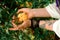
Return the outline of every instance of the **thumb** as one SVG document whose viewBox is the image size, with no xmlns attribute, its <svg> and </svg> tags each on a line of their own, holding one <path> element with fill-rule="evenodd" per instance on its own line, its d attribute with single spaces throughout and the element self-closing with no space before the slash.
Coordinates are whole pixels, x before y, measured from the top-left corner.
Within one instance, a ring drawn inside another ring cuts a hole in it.
<svg viewBox="0 0 60 40">
<path fill-rule="evenodd" d="M 26 12 L 26 9 L 19 9 L 17 12 L 17 14 L 20 12 Z"/>
</svg>

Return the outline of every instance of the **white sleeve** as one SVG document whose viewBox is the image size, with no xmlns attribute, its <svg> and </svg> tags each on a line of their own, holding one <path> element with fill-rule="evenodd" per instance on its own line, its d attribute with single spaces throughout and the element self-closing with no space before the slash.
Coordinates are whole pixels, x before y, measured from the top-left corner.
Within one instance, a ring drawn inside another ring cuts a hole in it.
<svg viewBox="0 0 60 40">
<path fill-rule="evenodd" d="M 60 20 L 59 20 L 57 21 L 53 24 L 53 30 L 60 39 Z"/>
<path fill-rule="evenodd" d="M 60 19 L 60 13 L 59 15 L 60 12 L 58 8 L 56 7 L 56 3 L 52 3 L 54 4 L 49 4 L 46 8 L 46 9 L 51 16 L 51 17 L 55 18 Z"/>
</svg>

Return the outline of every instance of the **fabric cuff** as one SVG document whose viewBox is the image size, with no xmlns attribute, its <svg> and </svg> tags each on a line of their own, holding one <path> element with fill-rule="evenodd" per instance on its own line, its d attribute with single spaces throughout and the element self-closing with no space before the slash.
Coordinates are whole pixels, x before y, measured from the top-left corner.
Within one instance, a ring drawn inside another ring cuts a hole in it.
<svg viewBox="0 0 60 40">
<path fill-rule="evenodd" d="M 60 20 L 59 20 L 57 21 L 53 24 L 53 30 L 60 39 Z"/>
<path fill-rule="evenodd" d="M 55 6 L 54 8 L 52 4 L 49 4 L 49 6 L 45 7 L 48 12 L 51 16 L 53 18 L 55 18 L 60 19 L 60 15 Z"/>
</svg>

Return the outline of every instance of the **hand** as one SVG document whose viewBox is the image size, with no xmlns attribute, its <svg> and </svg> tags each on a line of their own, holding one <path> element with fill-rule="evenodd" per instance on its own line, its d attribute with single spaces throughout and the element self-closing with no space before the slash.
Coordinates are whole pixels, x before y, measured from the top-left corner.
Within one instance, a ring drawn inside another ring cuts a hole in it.
<svg viewBox="0 0 60 40">
<path fill-rule="evenodd" d="M 17 13 L 22 12 L 27 13 L 29 19 L 30 19 L 34 17 L 33 10 L 29 8 L 21 8 L 23 9 L 19 9 Z"/>
<path fill-rule="evenodd" d="M 9 28 L 9 30 L 22 30 L 26 28 L 31 26 L 31 21 L 29 20 L 24 21 L 21 25 L 16 25 L 13 20 L 12 22 L 13 28 Z"/>
</svg>

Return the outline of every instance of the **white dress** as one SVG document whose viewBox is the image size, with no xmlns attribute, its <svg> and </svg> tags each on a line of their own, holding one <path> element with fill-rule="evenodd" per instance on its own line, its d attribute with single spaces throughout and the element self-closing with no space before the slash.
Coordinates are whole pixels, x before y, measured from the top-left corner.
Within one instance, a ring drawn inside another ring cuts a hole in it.
<svg viewBox="0 0 60 40">
<path fill-rule="evenodd" d="M 49 4 L 46 8 L 46 9 L 49 13 L 51 16 L 52 17 L 58 19 L 58 21 L 56 21 L 53 25 L 53 30 L 60 39 L 60 11 L 56 5 L 56 3 L 52 3 L 54 4 Z"/>
</svg>

